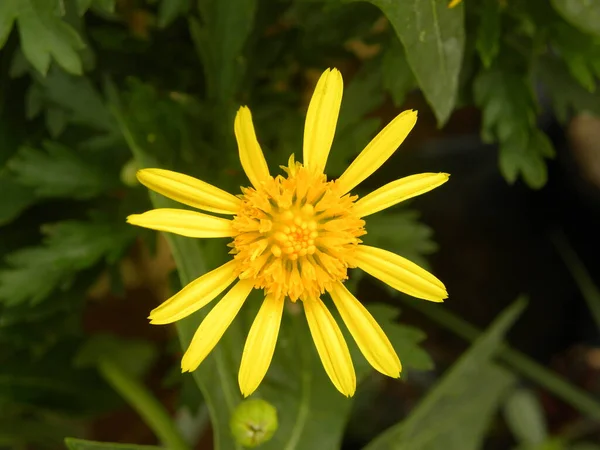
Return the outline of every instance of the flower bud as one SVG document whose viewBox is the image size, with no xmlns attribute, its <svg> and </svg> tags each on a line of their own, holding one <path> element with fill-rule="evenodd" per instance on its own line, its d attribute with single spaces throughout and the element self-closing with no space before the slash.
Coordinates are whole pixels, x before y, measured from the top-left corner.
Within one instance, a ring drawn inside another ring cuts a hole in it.
<svg viewBox="0 0 600 450">
<path fill-rule="evenodd" d="M 277 411 L 275 407 L 269 403 L 261 399 L 249 399 L 241 402 L 234 411 L 230 421 L 230 427 L 235 440 L 241 445 L 245 447 L 255 447 L 271 439 L 278 427 Z"/>
</svg>

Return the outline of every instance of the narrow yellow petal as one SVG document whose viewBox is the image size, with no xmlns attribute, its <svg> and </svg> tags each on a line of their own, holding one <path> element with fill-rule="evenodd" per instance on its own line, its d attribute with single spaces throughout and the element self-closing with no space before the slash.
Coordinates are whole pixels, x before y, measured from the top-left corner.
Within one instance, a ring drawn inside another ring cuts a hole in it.
<svg viewBox="0 0 600 450">
<path fill-rule="evenodd" d="M 341 332 L 333 317 L 321 300 L 317 299 L 309 298 L 303 301 L 305 312 L 312 337 L 325 370 L 335 387 L 343 394 L 349 397 L 354 394 L 356 386 L 356 378 L 354 369 L 347 345 Z"/>
<path fill-rule="evenodd" d="M 261 383 L 270 365 L 276 344 L 283 310 L 284 299 L 271 296 L 267 296 L 264 301 L 256 317 L 250 330 L 244 348 L 238 378 L 239 386 L 244 397 L 251 395 Z"/>
<path fill-rule="evenodd" d="M 193 211 L 164 208 L 151 210 L 141 214 L 134 214 L 127 217 L 127 222 L 139 226 L 151 229 L 173 233 L 189 237 L 200 238 L 206 238 L 229 237 L 236 235 L 236 231 L 232 228 L 230 220 L 212 216 Z"/>
<path fill-rule="evenodd" d="M 176 172 L 162 169 L 150 168 L 152 169 L 143 169 L 137 172 L 137 178 L 143 185 L 154 191 L 181 203 L 204 210 L 217 213 L 230 214 L 236 214 L 241 204 L 241 200 L 229 193 L 193 177 Z"/>
<path fill-rule="evenodd" d="M 408 110 L 401 113 L 394 119 L 382 130 L 373 139 L 350 165 L 338 180 L 338 185 L 342 193 L 347 193 L 367 178 L 373 173 L 394 153 L 404 140 L 415 125 L 417 118 L 417 112 L 412 110 Z"/>
<path fill-rule="evenodd" d="M 395 205 L 396 204 L 427 192 L 445 183 L 449 179 L 449 175 L 445 173 L 423 173 L 405 177 L 387 184 L 362 198 L 357 201 L 354 206 L 354 212 L 360 217 L 364 217 Z"/>
<path fill-rule="evenodd" d="M 448 8 L 453 8 L 462 2 L 462 0 L 451 0 L 449 4 L 448 3 Z"/>
<path fill-rule="evenodd" d="M 191 372 L 197 368 L 215 346 L 218 342 L 238 313 L 254 286 L 254 280 L 242 280 L 235 284 L 231 289 L 216 305 L 207 315 L 198 328 L 189 346 L 182 359 L 181 366 L 183 372 Z"/>
<path fill-rule="evenodd" d="M 151 312 L 149 318 L 152 324 L 165 324 L 172 323 L 185 317 L 195 312 L 209 303 L 228 287 L 236 278 L 237 261 L 233 260 L 216 269 L 201 276 L 189 284 L 176 294 L 156 308 Z"/>
<path fill-rule="evenodd" d="M 436 302 L 440 302 L 448 296 L 445 287 L 442 282 L 431 274 L 414 263 L 394 253 L 378 248 L 363 245 L 359 245 L 356 249 L 354 254 L 355 262 L 359 268 L 389 285 L 393 288 L 415 297 Z"/>
<path fill-rule="evenodd" d="M 237 112 L 234 124 L 234 129 L 239 151 L 240 160 L 243 168 L 250 181 L 255 188 L 260 188 L 261 182 L 269 178 L 269 170 L 255 133 L 250 108 L 243 106 Z"/>
<path fill-rule="evenodd" d="M 402 369 L 400 361 L 392 345 L 382 329 L 368 311 L 345 287 L 340 281 L 333 284 L 329 292 L 343 320 L 356 342 L 359 348 L 369 363 L 378 371 L 393 378 L 398 378 Z"/>
<path fill-rule="evenodd" d="M 343 93 L 343 80 L 340 72 L 335 69 L 328 69 L 322 74 L 316 86 L 308 108 L 305 124 L 303 146 L 303 163 L 312 173 L 323 173 L 334 137 Z"/>
</svg>

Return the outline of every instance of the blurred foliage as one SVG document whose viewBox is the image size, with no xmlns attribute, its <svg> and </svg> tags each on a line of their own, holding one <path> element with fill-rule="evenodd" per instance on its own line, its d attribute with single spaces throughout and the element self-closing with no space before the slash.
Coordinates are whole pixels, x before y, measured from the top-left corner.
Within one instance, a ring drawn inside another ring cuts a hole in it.
<svg viewBox="0 0 600 450">
<path fill-rule="evenodd" d="M 335 65 L 343 69 L 346 85 L 336 137 L 326 171 L 337 177 L 382 125 L 381 117 L 423 97 L 442 128 L 458 107 L 476 106 L 481 112 L 481 138 L 497 144 L 499 170 L 509 184 L 521 179 L 532 188 L 541 188 L 547 181 L 547 160 L 555 156 L 552 144 L 539 125 L 540 114 L 550 111 L 562 122 L 583 111 L 600 115 L 600 3 L 596 0 L 467 0 L 451 10 L 445 0 L 373 0 L 369 2 L 238 0 L 0 0 L 0 316 L 0 447 L 60 448 L 65 435 L 87 436 L 83 422 L 121 406 L 122 400 L 96 371 L 96 358 L 110 353 L 140 384 L 161 358 L 177 365 L 171 350 L 147 341 L 132 342 L 113 335 L 110 322 L 100 331 L 88 324 L 91 306 L 107 307 L 107 296 L 127 302 L 125 294 L 134 287 L 128 270 L 142 251 L 158 252 L 154 234 L 127 226 L 124 217 L 154 205 L 169 206 L 168 199 L 148 195 L 131 176 L 136 167 L 155 165 L 188 173 L 231 191 L 246 183 L 238 161 L 232 127 L 235 110 L 242 104 L 251 105 L 258 136 L 273 171 L 293 153 L 300 153 L 305 104 L 321 69 Z M 381 448 L 390 436 L 410 450 L 422 448 L 478 448 L 515 377 L 489 360 L 517 311 L 515 306 L 457 362 L 408 417 L 375 440 L 369 448 Z M 311 345 L 306 324 L 287 310 L 273 364 L 257 395 L 273 404 L 279 413 L 279 428 L 262 449 L 339 449 L 354 405 L 331 387 Z M 210 412 L 216 449 L 240 448 L 229 431 L 230 416 L 241 399 L 235 378 L 244 338 L 260 302 L 256 299 L 247 306 L 201 369 L 175 386 L 182 405 L 204 404 Z M 395 251 L 423 265 L 436 248 L 431 229 L 421 222 L 417 213 L 406 205 L 369 219 L 365 241 Z M 368 303 L 400 354 L 407 373 L 433 370 L 433 358 L 423 349 L 424 331 L 399 322 L 396 307 Z M 168 235 L 182 286 L 225 258 L 220 246 Z M 509 426 L 519 444 L 544 448 L 598 448 L 546 435 L 529 435 L 517 424 L 539 420 L 531 400 L 515 392 L 504 407 Z M 65 442 L 70 450 L 154 448 L 69 439 Z M 179 339 L 185 348 L 204 312 L 200 311 L 177 325 Z M 351 348 L 360 380 L 376 377 L 355 347 Z M 188 394 L 192 375 L 202 394 Z M 356 288 L 362 280 L 357 272 L 349 282 Z"/>
</svg>

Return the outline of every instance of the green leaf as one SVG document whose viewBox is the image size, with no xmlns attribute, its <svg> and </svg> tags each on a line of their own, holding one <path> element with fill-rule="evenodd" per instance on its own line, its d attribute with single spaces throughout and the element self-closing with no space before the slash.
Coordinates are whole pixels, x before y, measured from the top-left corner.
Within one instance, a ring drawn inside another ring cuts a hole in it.
<svg viewBox="0 0 600 450">
<path fill-rule="evenodd" d="M 479 450 L 485 432 L 498 403 L 514 380 L 512 375 L 490 363 L 492 356 L 501 347 L 505 333 L 516 320 L 526 305 L 524 301 L 517 301 L 500 315 L 485 333 L 480 336 L 468 351 L 464 353 L 437 385 L 433 388 L 409 416 L 406 420 L 386 430 L 367 446 L 367 450 L 409 449 L 413 450 L 436 449 L 443 448 L 447 450 Z"/>
<path fill-rule="evenodd" d="M 462 4 L 454 8 L 448 8 L 448 0 L 409 0 L 405 1 L 385 0 L 369 0 L 380 8 L 391 22 L 404 47 L 409 64 L 425 96 L 435 113 L 439 126 L 443 125 L 448 119 L 456 103 L 459 77 L 463 57 L 465 41 L 464 20 L 464 9 Z"/>
<path fill-rule="evenodd" d="M 480 19 L 477 30 L 477 35 L 475 44 L 479 55 L 485 67 L 488 68 L 491 66 L 499 51 L 500 46 L 501 26 L 501 19 L 500 2 L 497 0 L 484 0 L 481 6 Z"/>
<path fill-rule="evenodd" d="M 552 0 L 552 4 L 558 13 L 562 15 L 565 19 L 573 25 L 588 33 L 594 34 L 600 37 L 600 0 Z"/>
<path fill-rule="evenodd" d="M 114 13 L 115 10 L 116 0 L 76 0 L 77 4 L 77 9 L 80 16 L 82 16 L 86 13 L 89 8 L 93 7 L 97 7 L 98 9 L 107 13 Z"/>
<path fill-rule="evenodd" d="M 521 444 L 525 446 L 534 446 L 539 445 L 546 441 L 548 435 L 543 408 L 535 394 L 529 389 L 520 388 L 513 391 L 507 399 L 504 408 L 504 414 L 507 424 L 516 440 Z"/>
<path fill-rule="evenodd" d="M 45 226 L 43 230 L 46 236 L 42 246 L 19 249 L 6 257 L 7 267 L 0 270 L 0 300 L 8 306 L 26 302 L 37 303 L 43 300 L 56 289 L 69 286 L 77 272 L 89 268 L 103 260 L 113 264 L 122 253 L 133 237 L 133 230 L 125 224 L 118 224 L 98 220 L 86 222 L 67 221 Z"/>
<path fill-rule="evenodd" d="M 170 25 L 179 15 L 187 12 L 190 7 L 190 0 L 162 0 L 159 6 L 158 15 L 158 27 L 164 28 Z"/>
<path fill-rule="evenodd" d="M 476 104 L 482 108 L 483 116 L 483 136 L 489 140 L 495 137 L 500 142 L 499 160 L 500 170 L 505 179 L 510 183 L 514 183 L 520 174 L 531 188 L 541 188 L 547 181 L 547 169 L 544 159 L 553 157 L 554 151 L 551 143 L 545 134 L 535 126 L 537 108 L 532 90 L 522 75 L 496 68 L 481 72 L 477 77 L 474 84 L 474 95 Z"/>
<path fill-rule="evenodd" d="M 417 87 L 416 81 L 408 63 L 406 55 L 401 45 L 397 40 L 393 40 L 385 50 L 381 67 L 382 73 L 382 80 L 384 88 L 390 93 L 395 106 L 399 107 L 404 103 L 405 97 L 409 92 Z"/>
<path fill-rule="evenodd" d="M 0 4 L 0 50 L 4 45 L 12 29 L 14 22 L 18 15 L 19 8 L 21 0 L 3 0 Z"/>
<path fill-rule="evenodd" d="M 137 378 L 142 377 L 155 361 L 157 354 L 156 349 L 149 341 L 135 340 L 129 340 L 121 339 L 111 335 L 96 334 L 85 343 L 80 350 L 74 362 L 75 366 L 82 367 L 92 367 L 96 365 L 103 359 L 109 359 L 120 366 L 119 367 L 130 375 Z"/>
<path fill-rule="evenodd" d="M 422 348 L 418 344 L 426 338 L 426 334 L 417 328 L 397 323 L 397 318 L 399 313 L 398 309 L 389 305 L 379 304 L 368 304 L 367 308 L 388 336 L 400 359 L 404 370 L 408 368 L 416 370 L 425 371 L 433 369 L 434 365 L 433 361 L 427 352 Z"/>
<path fill-rule="evenodd" d="M 82 74 L 82 63 L 78 51 L 84 48 L 84 44 L 77 32 L 58 15 L 59 8 L 54 0 L 50 3 L 46 0 L 21 0 L 17 6 L 17 2 L 12 3 L 14 8 L 11 14 L 17 16 L 22 49 L 25 56 L 36 69 L 43 75 L 47 74 L 52 58 L 67 71 L 74 74 Z"/>
<path fill-rule="evenodd" d="M 190 21 L 190 30 L 194 44 L 203 64 L 207 85 L 207 92 L 210 98 L 227 104 L 234 96 L 243 71 L 243 60 L 240 56 L 246 40 L 252 29 L 256 7 L 256 0 L 233 0 L 229 1 L 210 0 L 198 3 L 202 22 L 192 17 Z"/>
<path fill-rule="evenodd" d="M 563 123 L 567 121 L 572 113 L 588 112 L 600 116 L 600 93 L 591 94 L 575 81 L 565 66 L 563 62 L 553 57 L 548 56 L 536 60 L 535 70 L 536 76 L 541 80 L 551 99 L 556 116 Z"/>
<path fill-rule="evenodd" d="M 327 172 L 329 176 L 341 175 L 348 165 L 350 160 L 354 158 L 368 143 L 379 129 L 380 122 L 378 118 L 365 119 L 366 115 L 372 112 L 383 103 L 384 97 L 381 87 L 381 75 L 378 67 L 371 65 L 367 65 L 350 81 L 345 90 L 336 130 L 336 134 L 327 163 Z"/>
<path fill-rule="evenodd" d="M 65 440 L 66 447 L 70 450 L 164 450 L 162 447 L 146 445 L 127 444 L 91 441 L 67 437 Z"/>
<path fill-rule="evenodd" d="M 2 192 L 2 200 L 0 203 L 0 226 L 6 225 L 20 215 L 20 213 L 30 206 L 35 202 L 36 198 L 32 189 L 21 184 L 10 175 L 4 172 L 0 172 L 0 192 Z"/>
<path fill-rule="evenodd" d="M 92 198 L 115 185 L 115 180 L 104 172 L 100 168 L 73 151 L 56 143 L 50 142 L 44 142 L 45 151 L 26 147 L 22 147 L 13 158 L 9 161 L 8 166 L 14 174 L 20 184 L 33 188 L 36 195 L 41 198 L 68 198 L 83 199 Z"/>
<path fill-rule="evenodd" d="M 420 212 L 399 207 L 399 211 L 389 211 L 381 214 L 369 216 L 365 219 L 368 234 L 361 238 L 366 244 L 385 248 L 401 255 L 423 267 L 428 267 L 428 262 L 424 256 L 432 254 L 438 249 L 437 245 L 433 239 L 433 231 L 430 227 L 419 221 Z"/>
</svg>

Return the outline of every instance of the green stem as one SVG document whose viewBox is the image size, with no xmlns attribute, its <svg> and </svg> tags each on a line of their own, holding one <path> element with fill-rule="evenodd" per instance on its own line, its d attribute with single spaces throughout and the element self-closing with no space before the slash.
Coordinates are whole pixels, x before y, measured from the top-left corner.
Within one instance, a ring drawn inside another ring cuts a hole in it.
<svg viewBox="0 0 600 450">
<path fill-rule="evenodd" d="M 497 352 L 497 358 L 513 368 L 517 372 L 535 382 L 549 391 L 584 414 L 588 415 L 596 419 L 600 419 L 600 403 L 583 390 L 573 385 L 557 374 L 551 371 L 520 352 L 505 345 Z M 459 336 L 471 342 L 477 339 L 481 333 L 479 329 L 443 307 L 422 302 L 407 301 L 405 302 L 432 320 Z"/>
<path fill-rule="evenodd" d="M 189 447 L 175 426 L 168 413 L 164 408 L 148 390 L 137 380 L 122 369 L 119 365 L 107 358 L 102 358 L 98 363 L 98 368 L 100 373 L 105 379 L 138 413 L 143 418 L 146 423 L 154 432 L 161 442 L 170 450 L 189 450 Z"/>
</svg>

